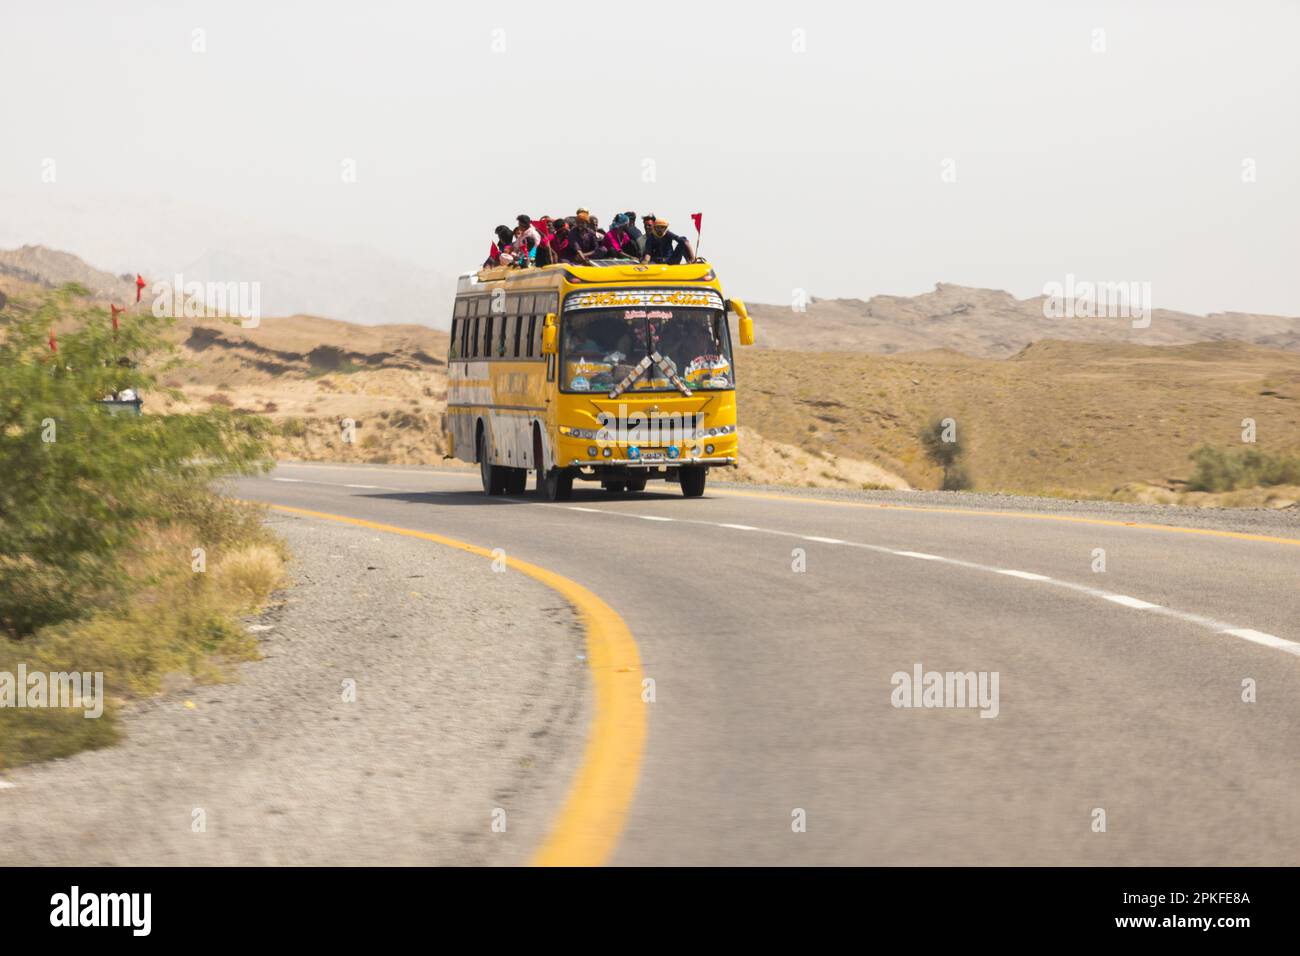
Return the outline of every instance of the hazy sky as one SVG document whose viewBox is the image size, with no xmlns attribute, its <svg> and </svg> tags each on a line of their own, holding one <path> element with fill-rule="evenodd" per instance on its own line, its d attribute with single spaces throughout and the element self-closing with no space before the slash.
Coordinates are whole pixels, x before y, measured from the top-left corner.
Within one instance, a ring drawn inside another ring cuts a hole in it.
<svg viewBox="0 0 1300 956">
<path fill-rule="evenodd" d="M 4 233 L 4 202 L 50 216 L 48 234 L 78 253 L 76 236 L 121 230 L 122 255 L 100 266 L 129 269 L 131 230 L 120 209 L 178 203 L 203 212 L 184 221 L 184 241 L 197 248 L 230 241 L 230 222 L 264 233 L 359 245 L 452 275 L 479 264 L 498 225 L 519 213 L 654 211 L 689 230 L 689 212 L 705 212 L 702 252 L 716 263 L 729 293 L 756 301 L 786 302 L 796 287 L 821 297 L 916 294 L 942 281 L 1007 289 L 1023 298 L 1065 278 L 1150 282 L 1156 307 L 1300 313 L 1300 6 L 1292 2 L 1059 2 L 628 4 L 301 2 L 5 2 L 0 42 L 0 233 Z M 56 161 L 56 182 L 41 182 L 45 159 Z M 343 162 L 355 160 L 356 182 L 343 182 Z"/>
</svg>

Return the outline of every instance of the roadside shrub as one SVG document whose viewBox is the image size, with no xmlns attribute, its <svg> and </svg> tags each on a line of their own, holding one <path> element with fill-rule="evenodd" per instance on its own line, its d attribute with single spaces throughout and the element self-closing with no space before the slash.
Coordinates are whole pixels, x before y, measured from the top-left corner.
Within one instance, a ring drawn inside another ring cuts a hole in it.
<svg viewBox="0 0 1300 956">
<path fill-rule="evenodd" d="M 923 450 L 929 460 L 936 466 L 942 469 L 943 474 L 941 486 L 942 490 L 964 490 L 971 486 L 970 474 L 960 462 L 966 453 L 966 446 L 954 423 L 949 419 L 933 418 L 921 430 L 918 436 Z"/>
<path fill-rule="evenodd" d="M 71 753 L 115 740 L 114 714 L 124 698 L 158 689 L 165 674 L 181 671 L 200 679 L 219 679 L 224 661 L 246 659 L 257 647 L 236 617 L 263 602 L 282 577 L 284 549 L 262 523 L 260 509 L 216 494 L 213 484 L 225 476 L 257 473 L 266 463 L 266 421 L 216 407 L 199 415 L 112 415 L 98 400 L 125 387 L 135 388 L 148 404 L 169 393 L 158 377 L 175 364 L 163 333 L 170 320 L 130 314 L 114 335 L 107 311 L 89 306 L 82 288 L 67 286 L 6 311 L 0 322 L 0 671 L 103 672 L 107 698 L 104 718 L 87 721 L 78 709 L 0 708 L 0 768 Z M 57 352 L 50 349 L 47 338 L 58 327 Z"/>
<path fill-rule="evenodd" d="M 1253 448 L 1234 453 L 1207 445 L 1201 445 L 1189 455 L 1195 466 L 1188 483 L 1189 490 L 1212 492 L 1231 491 L 1236 489 L 1280 485 L 1300 485 L 1300 457 L 1275 455 Z"/>
<path fill-rule="evenodd" d="M 281 436 L 288 438 L 303 438 L 307 433 L 307 427 L 305 421 L 300 418 L 287 418 L 280 422 L 279 429 Z"/>
<path fill-rule="evenodd" d="M 87 612 L 108 596 L 121 593 L 130 572 L 116 559 L 144 523 L 170 521 L 168 505 L 177 495 L 204 496 L 210 481 L 223 475 L 256 472 L 265 456 L 262 424 L 216 408 L 202 415 L 111 415 L 96 400 L 125 387 L 135 388 L 148 399 L 157 390 L 159 369 L 171 348 L 161 335 L 169 320 L 134 314 L 115 335 L 105 312 L 86 306 L 81 288 L 65 286 L 29 309 L 13 315 L 0 340 L 0 476 L 0 580 L 0 632 L 17 638 Z M 36 588 L 46 596 L 38 600 L 22 578 L 33 573 L 46 582 Z M 64 327 L 53 353 L 46 338 L 54 326 Z"/>
</svg>

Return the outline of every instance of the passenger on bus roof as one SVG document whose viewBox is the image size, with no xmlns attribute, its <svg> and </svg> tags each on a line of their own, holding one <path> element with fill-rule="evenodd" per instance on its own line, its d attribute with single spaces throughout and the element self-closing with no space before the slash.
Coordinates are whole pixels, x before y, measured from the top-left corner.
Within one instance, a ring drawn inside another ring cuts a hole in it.
<svg viewBox="0 0 1300 956">
<path fill-rule="evenodd" d="M 640 253 L 635 241 L 628 231 L 629 221 L 625 213 L 615 216 L 610 228 L 606 233 L 602 243 L 602 256 L 609 258 L 618 258 L 635 260 L 640 258 Z"/>
<path fill-rule="evenodd" d="M 532 237 L 536 234 L 534 229 L 531 233 L 522 225 L 518 225 L 514 231 L 512 242 L 509 250 L 515 265 L 522 267 L 531 265 L 532 259 L 536 252 L 536 244 Z"/>
<path fill-rule="evenodd" d="M 551 254 L 554 262 L 568 261 L 570 239 L 569 232 L 569 224 L 564 218 L 552 221 L 552 234 L 550 241 Z"/>
<path fill-rule="evenodd" d="M 579 209 L 576 223 L 570 231 L 568 248 L 570 253 L 569 261 L 580 264 L 589 264 L 595 259 L 600 246 L 600 240 L 590 223 L 590 214 L 584 209 Z"/>
<path fill-rule="evenodd" d="M 538 267 L 555 264 L 559 259 L 554 247 L 556 235 L 552 227 L 552 222 L 550 216 L 542 216 L 535 224 L 540 237 L 535 256 L 535 263 Z"/>
<path fill-rule="evenodd" d="M 628 211 L 621 214 L 627 218 L 626 232 L 637 246 L 636 253 L 639 256 L 644 252 L 644 234 L 637 226 L 637 216 L 635 211 Z"/>
<path fill-rule="evenodd" d="M 487 268 L 509 263 L 514 260 L 512 256 L 509 261 L 503 261 L 503 255 L 508 255 L 508 248 L 513 241 L 513 234 L 507 226 L 500 225 L 494 229 L 496 239 L 493 245 L 496 247 L 496 253 L 486 259 L 483 267 Z"/>
<path fill-rule="evenodd" d="M 665 219 L 654 219 L 647 234 L 643 262 L 674 265 L 695 260 L 695 254 L 688 240 L 668 230 L 669 222 Z"/>
<path fill-rule="evenodd" d="M 531 219 L 528 215 L 520 214 L 517 218 L 518 226 L 523 229 L 525 238 L 530 239 L 534 248 L 541 243 L 541 235 L 539 231 L 533 224 Z"/>
</svg>

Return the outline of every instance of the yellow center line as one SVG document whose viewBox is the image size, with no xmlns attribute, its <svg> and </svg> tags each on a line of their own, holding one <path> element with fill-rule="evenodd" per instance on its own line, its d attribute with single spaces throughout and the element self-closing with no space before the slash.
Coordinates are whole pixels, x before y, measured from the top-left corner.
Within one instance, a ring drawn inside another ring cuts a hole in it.
<svg viewBox="0 0 1300 956">
<path fill-rule="evenodd" d="M 854 502 L 781 494 L 717 489 L 709 492 L 720 496 L 741 497 L 766 500 L 785 501 L 844 507 L 869 508 L 873 509 L 956 514 L 975 516 L 1010 517 L 1151 530 L 1247 540 L 1300 546 L 1300 539 L 1269 535 L 1199 528 L 1193 528 L 1155 523 L 1135 522 L 1079 516 L 1039 513 L 895 504 L 880 502 Z"/>
<path fill-rule="evenodd" d="M 585 587 L 548 569 L 514 558 L 507 558 L 507 564 L 560 593 L 576 610 L 585 630 L 588 662 L 595 690 L 593 714 L 583 760 L 561 809 L 541 847 L 535 853 L 530 863 L 540 866 L 596 866 L 606 863 L 616 848 L 635 793 L 646 735 L 646 714 L 641 698 L 643 675 L 637 645 L 625 622 L 610 606 Z M 491 550 L 446 536 L 312 510 L 272 504 L 270 510 L 321 519 L 426 540 L 494 560 Z"/>
</svg>

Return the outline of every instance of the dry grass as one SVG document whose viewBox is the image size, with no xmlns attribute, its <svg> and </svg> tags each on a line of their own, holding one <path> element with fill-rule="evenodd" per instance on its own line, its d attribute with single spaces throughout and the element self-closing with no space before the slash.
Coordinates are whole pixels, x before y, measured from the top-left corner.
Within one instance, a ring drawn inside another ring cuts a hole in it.
<svg viewBox="0 0 1300 956">
<path fill-rule="evenodd" d="M 0 769 L 73 754 L 84 749 L 105 746 L 119 738 L 119 712 L 127 701 L 158 692 L 169 675 L 183 675 L 186 681 L 217 682 L 228 678 L 232 664 L 257 657 L 257 645 L 239 619 L 263 606 L 283 580 L 286 552 L 261 524 L 261 509 L 226 501 L 215 506 L 203 529 L 187 523 L 144 528 L 135 546 L 121 556 L 137 585 L 127 601 L 102 608 L 81 619 L 44 629 L 25 641 L 0 643 L 0 671 L 16 672 L 19 661 L 32 672 L 103 672 L 106 701 L 103 717 L 86 720 L 81 711 L 58 708 L 0 710 Z M 194 569 L 195 542 L 204 542 L 210 567 L 201 572 Z"/>
<path fill-rule="evenodd" d="M 1239 446 L 1242 418 L 1256 421 L 1259 447 L 1279 455 L 1300 449 L 1300 354 L 1231 343 L 1209 343 L 1161 348 L 1044 342 L 1009 360 L 977 359 L 944 352 L 899 356 L 754 350 L 742 354 L 739 404 L 743 420 L 769 440 L 874 463 L 920 487 L 939 487 L 941 472 L 926 460 L 917 437 L 922 424 L 934 417 L 953 417 L 970 453 L 966 461 L 976 489 L 1043 494 L 1108 495 L 1129 482 L 1171 483 L 1192 473 L 1189 455 L 1198 445 Z"/>
</svg>

